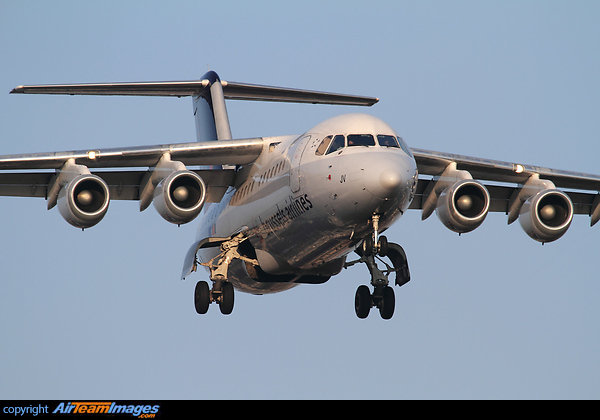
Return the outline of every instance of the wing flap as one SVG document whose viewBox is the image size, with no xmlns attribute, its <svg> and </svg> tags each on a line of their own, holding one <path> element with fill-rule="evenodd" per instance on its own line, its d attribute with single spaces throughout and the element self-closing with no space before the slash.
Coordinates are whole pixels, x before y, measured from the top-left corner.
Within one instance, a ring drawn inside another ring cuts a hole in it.
<svg viewBox="0 0 600 420">
<path fill-rule="evenodd" d="M 53 173 L 2 173 L 0 176 L 0 196 L 27 197 L 40 197 L 45 198 L 47 195 L 47 188 L 55 174 Z"/>
</svg>

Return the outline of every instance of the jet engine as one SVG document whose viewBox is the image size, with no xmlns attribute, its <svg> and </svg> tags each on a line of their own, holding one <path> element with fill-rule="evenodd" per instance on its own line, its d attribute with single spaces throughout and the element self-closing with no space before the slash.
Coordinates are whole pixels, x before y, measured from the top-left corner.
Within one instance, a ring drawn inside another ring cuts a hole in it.
<svg viewBox="0 0 600 420">
<path fill-rule="evenodd" d="M 155 189 L 153 202 L 156 209 L 161 216 L 166 220 L 175 224 L 184 224 L 189 222 L 198 216 L 204 204 L 206 195 L 206 186 L 202 178 L 195 173 L 187 170 L 174 172 L 160 182 Z"/>
<path fill-rule="evenodd" d="M 571 223 L 574 211 L 572 201 L 566 193 L 555 189 L 547 189 L 539 192 L 525 201 L 520 211 L 519 220 L 524 231 L 532 238 L 542 243 L 555 241 L 565 234 Z"/>
<path fill-rule="evenodd" d="M 440 195 L 437 202 L 436 213 L 444 225 L 449 229 L 458 233 L 464 233 L 472 231 L 481 225 L 486 217 L 489 209 L 490 201 L 490 196 L 488 190 L 480 183 L 471 179 L 465 179 L 455 183 L 443 191 Z"/>
<path fill-rule="evenodd" d="M 76 177 L 60 190 L 57 203 L 59 211 L 63 218 L 72 225 L 79 228 L 88 228 L 93 226 L 100 222 L 107 212 L 109 203 L 109 190 L 107 185 L 100 177 L 90 174 L 84 174 Z"/>
</svg>

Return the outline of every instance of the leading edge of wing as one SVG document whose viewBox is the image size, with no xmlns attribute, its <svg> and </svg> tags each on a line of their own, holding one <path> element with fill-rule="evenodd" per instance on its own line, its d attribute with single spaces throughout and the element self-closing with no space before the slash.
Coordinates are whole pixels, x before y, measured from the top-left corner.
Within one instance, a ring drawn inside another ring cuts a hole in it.
<svg viewBox="0 0 600 420">
<path fill-rule="evenodd" d="M 411 148 L 417 163 L 419 174 L 426 175 L 441 175 L 448 164 L 452 162 L 457 162 L 457 169 L 467 170 L 473 178 L 489 181 L 523 184 L 534 174 L 539 174 L 541 178 L 551 181 L 559 188 L 569 188 L 583 190 L 591 190 L 600 191 L 600 175 L 595 175 L 554 169 L 530 165 L 479 158 L 454 154 Z"/>
<path fill-rule="evenodd" d="M 73 151 L 8 155 L 0 156 L 0 170 L 45 169 L 60 169 L 67 160 L 74 159 L 76 163 L 92 168 L 127 167 L 148 167 L 156 165 L 162 156 L 166 153 L 170 153 L 172 159 L 180 161 L 186 165 L 242 165 L 251 163 L 262 153 L 265 142 L 265 138 L 251 138 L 249 139 L 202 142 L 119 148 L 97 149 L 92 149 Z"/>
</svg>

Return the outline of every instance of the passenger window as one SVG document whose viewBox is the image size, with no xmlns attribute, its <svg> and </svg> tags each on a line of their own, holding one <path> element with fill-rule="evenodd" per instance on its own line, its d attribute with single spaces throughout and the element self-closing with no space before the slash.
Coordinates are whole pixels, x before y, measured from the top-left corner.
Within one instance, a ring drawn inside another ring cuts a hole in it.
<svg viewBox="0 0 600 420">
<path fill-rule="evenodd" d="M 377 138 L 380 146 L 385 147 L 401 148 L 396 137 L 389 135 L 378 135 Z"/>
<path fill-rule="evenodd" d="M 331 144 L 328 151 L 327 150 L 327 154 L 330 154 L 336 151 L 345 147 L 345 139 L 344 135 L 336 135 L 331 143 Z"/>
<path fill-rule="evenodd" d="M 318 147 L 315 152 L 316 155 L 320 156 L 324 155 L 332 139 L 332 136 L 326 136 L 322 141 Z"/>
<path fill-rule="evenodd" d="M 402 150 L 410 156 L 414 158 L 414 157 L 410 149 L 404 141 L 399 135 L 397 138 L 397 139 L 399 143 Z"/>
<path fill-rule="evenodd" d="M 373 136 L 369 134 L 357 134 L 355 135 L 348 135 L 348 145 L 349 147 L 358 146 L 375 146 L 375 141 Z"/>
</svg>

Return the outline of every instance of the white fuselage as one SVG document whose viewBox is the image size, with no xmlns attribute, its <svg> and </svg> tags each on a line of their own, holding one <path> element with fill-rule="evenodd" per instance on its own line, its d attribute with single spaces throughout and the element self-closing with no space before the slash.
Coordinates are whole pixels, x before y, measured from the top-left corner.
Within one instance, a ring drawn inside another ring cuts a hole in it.
<svg viewBox="0 0 600 420">
<path fill-rule="evenodd" d="M 226 193 L 221 202 L 207 207 L 202 216 L 198 230 L 198 240 L 211 236 L 226 237 L 242 231 L 247 236 L 262 270 L 270 276 L 281 276 L 282 281 L 268 282 L 253 280 L 248 273 L 248 265 L 240 261 L 231 266 L 229 279 L 238 290 L 258 294 L 285 290 L 296 285 L 295 280 L 302 276 L 320 276 L 324 278 L 337 274 L 342 269 L 345 258 L 374 229 L 370 222 L 373 214 L 379 215 L 379 230 L 383 231 L 398 219 L 408 207 L 414 196 L 417 178 L 417 169 L 415 161 L 409 150 L 393 129 L 380 119 L 364 114 L 346 114 L 323 122 L 300 136 L 279 137 L 266 139 L 264 152 L 252 165 L 242 168 L 238 173 L 238 184 Z M 203 262 L 218 254 L 218 248 L 201 249 L 198 255 Z"/>
</svg>

